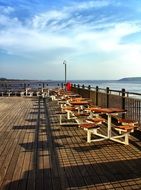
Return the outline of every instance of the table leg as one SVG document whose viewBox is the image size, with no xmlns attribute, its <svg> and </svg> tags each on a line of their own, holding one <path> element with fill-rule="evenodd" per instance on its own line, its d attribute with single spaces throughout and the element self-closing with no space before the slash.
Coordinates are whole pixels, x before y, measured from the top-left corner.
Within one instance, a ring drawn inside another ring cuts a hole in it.
<svg viewBox="0 0 141 190">
<path fill-rule="evenodd" d="M 67 111 L 67 119 L 70 119 L 70 111 Z"/>
<path fill-rule="evenodd" d="M 111 116 L 112 115 L 108 114 L 108 133 L 107 131 L 108 135 L 107 133 L 109 139 L 110 137 L 111 139 Z"/>
</svg>

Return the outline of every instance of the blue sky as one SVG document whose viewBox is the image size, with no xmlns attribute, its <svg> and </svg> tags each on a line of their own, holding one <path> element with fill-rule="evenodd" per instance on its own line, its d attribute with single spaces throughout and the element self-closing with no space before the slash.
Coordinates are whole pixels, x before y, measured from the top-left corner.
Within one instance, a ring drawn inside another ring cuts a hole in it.
<svg viewBox="0 0 141 190">
<path fill-rule="evenodd" d="M 64 68 L 63 61 L 66 60 L 67 66 L 67 78 L 71 80 L 74 79 L 98 79 L 119 79 L 123 77 L 134 77 L 141 76 L 141 0 L 86 0 L 33 0 L 0 0 L 0 77 L 26 79 L 40 79 L 45 80 L 49 79 L 56 80 L 64 80 Z"/>
</svg>

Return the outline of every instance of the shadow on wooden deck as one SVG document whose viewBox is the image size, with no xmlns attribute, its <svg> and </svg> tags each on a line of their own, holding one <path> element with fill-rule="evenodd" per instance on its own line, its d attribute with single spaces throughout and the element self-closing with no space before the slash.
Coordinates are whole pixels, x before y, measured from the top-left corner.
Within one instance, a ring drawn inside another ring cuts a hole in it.
<svg viewBox="0 0 141 190">
<path fill-rule="evenodd" d="M 60 183 L 60 177 L 59 177 L 52 173 L 51 169 L 38 170 L 28 171 L 26 172 L 21 180 L 10 183 L 5 189 L 9 189 L 9 187 L 14 190 L 19 184 L 20 183 L 24 184 L 27 179 L 27 177 L 33 175 L 34 171 L 36 176 L 34 180 L 36 180 L 35 185 L 31 186 L 31 189 L 39 189 L 44 189 L 48 188 L 50 189 L 54 188 L 59 189 L 69 189 L 69 188 L 90 186 L 92 185 L 108 183 L 108 184 L 112 182 L 123 181 L 123 182 L 127 180 L 133 181 L 133 179 L 141 178 L 141 159 L 135 159 L 133 160 L 121 161 L 92 164 L 83 165 L 71 166 L 61 168 L 61 167 L 58 169 L 64 171 L 64 188 Z M 33 178 L 29 179 L 28 183 L 32 184 L 33 183 L 34 185 Z M 134 173 L 133 171 L 130 167 L 130 166 L 134 166 Z M 42 177 L 44 173 L 44 176 L 45 180 L 44 181 Z M 26 185 L 25 183 L 25 188 L 23 189 L 26 189 Z"/>
<path fill-rule="evenodd" d="M 130 155 L 126 158 L 123 156 L 124 152 L 118 153 L 119 157 L 116 159 L 120 160 L 105 161 L 104 155 L 109 154 L 105 152 L 105 147 L 110 146 L 110 150 L 111 158 L 115 156 L 113 151 L 113 155 L 111 154 L 115 147 L 110 143 L 106 142 L 102 142 L 102 144 L 94 144 L 86 145 L 85 138 L 81 138 L 81 144 L 77 145 L 77 141 L 74 142 L 74 144 L 68 144 L 70 139 L 74 138 L 72 132 L 74 132 L 72 127 L 67 127 L 62 129 L 57 127 L 55 120 L 54 125 L 50 123 L 49 117 L 50 117 L 49 111 L 47 106 L 54 106 L 47 104 L 46 99 L 43 100 L 39 99 L 38 107 L 39 111 L 35 113 L 38 115 L 37 124 L 36 126 L 32 125 L 28 127 L 32 129 L 35 127 L 35 137 L 34 142 L 20 143 L 20 146 L 23 147 L 25 152 L 33 152 L 32 166 L 33 164 L 33 170 L 29 170 L 25 172 L 20 180 L 14 181 L 5 186 L 5 190 L 24 190 L 28 189 L 32 190 L 45 189 L 53 190 L 74 189 L 98 189 L 96 190 L 105 189 L 141 189 L 141 157 L 131 159 Z M 48 157 L 49 161 L 46 168 L 40 169 L 40 158 L 45 156 Z M 45 132 L 47 136 L 47 141 L 40 141 L 39 133 Z M 42 121 L 40 109 L 41 107 L 41 102 L 44 106 L 44 111 L 46 118 Z M 14 126 L 13 129 L 17 130 L 26 127 L 28 126 Z M 41 124 L 47 126 L 46 129 L 41 130 L 40 128 Z M 95 150 L 98 157 L 100 161 L 95 161 Z M 47 150 L 46 155 L 39 153 L 43 150 Z M 66 158 L 61 152 L 66 152 L 68 155 Z M 120 145 L 117 151 L 120 151 L 120 147 L 125 145 Z M 130 154 L 130 149 L 126 151 Z M 132 143 L 133 147 L 135 144 L 133 141 Z M 57 135 L 53 134 L 58 131 Z M 76 134 L 80 133 L 76 130 Z M 67 139 L 64 144 L 62 142 Z M 69 158 L 69 155 L 69 151 L 71 154 Z M 122 152 L 125 149 L 121 149 Z"/>
</svg>

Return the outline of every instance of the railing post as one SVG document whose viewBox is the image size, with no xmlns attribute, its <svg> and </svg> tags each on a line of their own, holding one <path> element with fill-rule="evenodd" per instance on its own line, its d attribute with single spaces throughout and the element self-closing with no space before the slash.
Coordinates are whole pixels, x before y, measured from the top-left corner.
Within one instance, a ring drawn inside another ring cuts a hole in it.
<svg viewBox="0 0 141 190">
<path fill-rule="evenodd" d="M 99 88 L 100 87 L 96 86 L 96 97 L 95 95 L 96 102 L 96 106 L 98 106 L 98 94 Z"/>
<path fill-rule="evenodd" d="M 77 89 L 77 93 L 81 95 L 80 90 L 80 86 L 79 83 L 77 87 L 79 87 Z"/>
<path fill-rule="evenodd" d="M 125 109 L 125 89 L 122 89 L 122 109 Z M 123 113 L 122 116 L 122 118 L 125 118 L 125 113 Z"/>
<path fill-rule="evenodd" d="M 84 90 L 85 87 L 83 83 L 82 87 Z"/>
<path fill-rule="evenodd" d="M 91 88 L 90 84 L 88 87 L 89 91 Z"/>
<path fill-rule="evenodd" d="M 77 93 L 78 93 L 78 91 L 76 87 L 76 84 L 74 84 L 74 92 Z"/>
<path fill-rule="evenodd" d="M 106 94 L 107 96 L 106 100 L 107 98 L 106 103 L 107 108 L 109 108 L 109 90 L 110 92 L 109 87 L 106 88 Z"/>
<path fill-rule="evenodd" d="M 26 90 L 26 83 L 24 83 L 24 90 Z"/>
<path fill-rule="evenodd" d="M 89 84 L 88 88 L 89 92 L 89 98 L 92 98 L 90 97 L 91 91 L 91 86 Z"/>
</svg>

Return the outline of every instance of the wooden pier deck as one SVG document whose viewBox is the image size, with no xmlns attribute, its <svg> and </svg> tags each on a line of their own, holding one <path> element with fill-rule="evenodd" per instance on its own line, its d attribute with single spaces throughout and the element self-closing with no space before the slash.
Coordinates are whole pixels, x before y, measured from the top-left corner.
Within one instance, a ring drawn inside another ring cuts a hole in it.
<svg viewBox="0 0 141 190">
<path fill-rule="evenodd" d="M 57 102 L 51 102 L 46 99 L 44 100 L 37 97 L 32 98 L 20 97 L 1 97 L 0 100 L 0 190 L 71 190 L 75 190 L 79 189 L 83 190 L 87 189 L 92 190 L 110 190 L 114 189 L 119 190 L 141 190 L 141 138 L 131 137 L 130 145 L 124 145 L 109 141 L 109 140 L 87 144 L 86 141 L 86 135 L 85 131 L 75 126 L 59 126 L 59 117 L 54 114 L 57 109 Z"/>
</svg>

